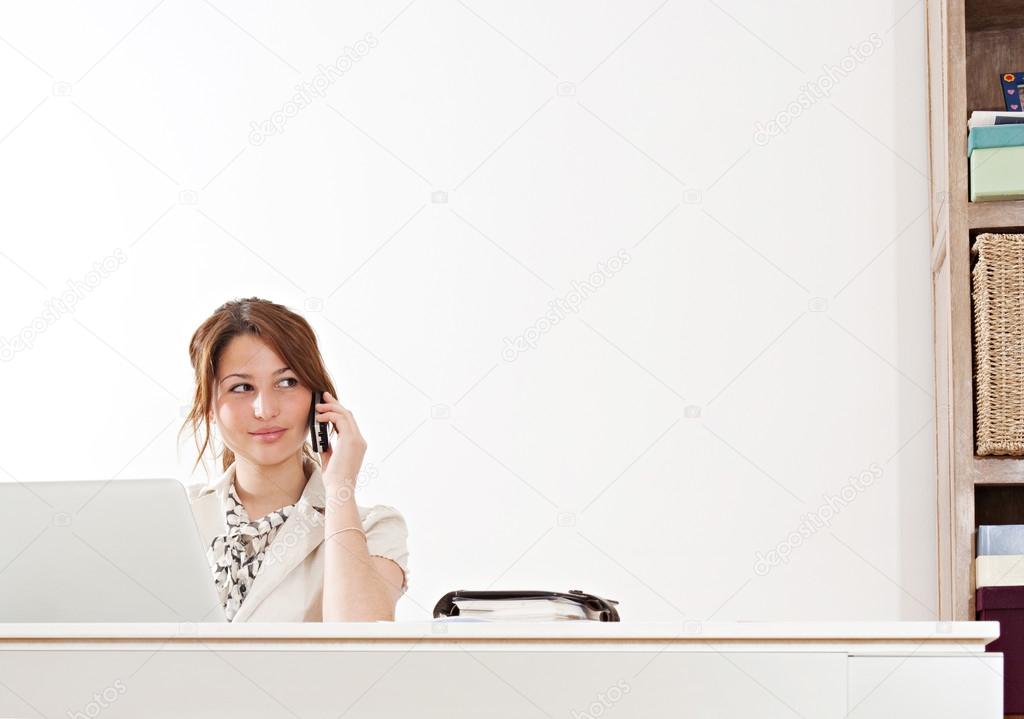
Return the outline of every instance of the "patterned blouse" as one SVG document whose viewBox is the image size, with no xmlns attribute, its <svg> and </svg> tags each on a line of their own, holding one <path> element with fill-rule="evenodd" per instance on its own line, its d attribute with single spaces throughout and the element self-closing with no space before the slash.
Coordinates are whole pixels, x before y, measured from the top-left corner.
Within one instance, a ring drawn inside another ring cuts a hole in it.
<svg viewBox="0 0 1024 719">
<path fill-rule="evenodd" d="M 226 468 L 214 483 L 190 485 L 187 491 L 194 510 L 197 504 L 217 501 L 219 514 L 223 522 L 210 519 L 205 511 L 196 515 L 201 533 L 208 541 L 206 553 L 213 575 L 215 586 L 227 620 L 233 622 L 260 571 L 267 571 L 268 563 L 274 559 L 274 554 L 266 555 L 289 516 L 312 510 L 326 519 L 326 512 L 321 471 L 317 463 L 305 459 L 303 467 L 308 481 L 298 502 L 273 511 L 256 520 L 250 519 L 238 496 L 235 485 L 235 463 Z M 378 504 L 371 506 L 358 506 L 359 517 L 367 537 L 367 548 L 370 555 L 384 557 L 395 562 L 403 571 L 403 593 L 407 590 L 409 575 L 408 529 L 403 515 L 393 506 Z M 278 608 L 279 621 L 310 621 L 304 610 L 290 611 Z M 322 579 L 311 573 L 309 588 L 310 592 L 322 591 Z"/>
<path fill-rule="evenodd" d="M 266 551 L 295 506 L 294 503 L 273 511 L 258 519 L 251 521 L 235 490 L 233 481 L 228 494 L 226 512 L 227 533 L 214 538 L 206 553 L 227 619 L 231 622 L 243 602 L 252 583 L 262 567 Z"/>
</svg>

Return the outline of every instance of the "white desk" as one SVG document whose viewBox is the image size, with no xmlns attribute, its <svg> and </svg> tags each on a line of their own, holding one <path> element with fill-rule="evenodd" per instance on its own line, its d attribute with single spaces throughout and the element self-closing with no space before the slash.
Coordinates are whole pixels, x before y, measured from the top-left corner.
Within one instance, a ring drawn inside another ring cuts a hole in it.
<svg viewBox="0 0 1024 719">
<path fill-rule="evenodd" d="M 985 645 L 998 637 L 998 622 L 926 622 L 502 623 L 439 623 L 426 621 L 399 623 L 300 624 L 0 624 L 0 717 L 42 717 L 66 719 L 140 717 L 289 719 L 424 717 L 554 717 L 568 719 L 652 717 L 713 717 L 893 719 L 899 717 L 995 719 L 1002 716 L 1002 654 L 984 652 Z"/>
</svg>

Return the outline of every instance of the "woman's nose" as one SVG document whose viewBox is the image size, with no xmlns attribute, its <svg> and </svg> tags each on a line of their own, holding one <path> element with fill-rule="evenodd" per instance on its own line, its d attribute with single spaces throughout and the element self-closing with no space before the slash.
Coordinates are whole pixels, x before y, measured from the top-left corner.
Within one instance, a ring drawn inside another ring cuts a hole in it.
<svg viewBox="0 0 1024 719">
<path fill-rule="evenodd" d="M 276 416 L 278 411 L 275 403 L 270 397 L 262 395 L 258 395 L 254 404 L 254 414 L 261 419 L 265 419 L 271 417 Z"/>
</svg>

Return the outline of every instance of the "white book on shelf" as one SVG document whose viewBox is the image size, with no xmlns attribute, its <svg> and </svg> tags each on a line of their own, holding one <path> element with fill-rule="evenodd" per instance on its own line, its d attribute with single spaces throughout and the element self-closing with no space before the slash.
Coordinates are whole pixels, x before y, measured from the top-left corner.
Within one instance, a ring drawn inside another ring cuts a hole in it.
<svg viewBox="0 0 1024 719">
<path fill-rule="evenodd" d="M 998 111 L 973 111 L 970 117 L 968 125 L 970 129 L 981 126 L 988 126 L 1005 123 L 1024 122 L 1024 112 Z M 997 121 L 999 117 L 1002 118 L 1002 123 Z"/>
</svg>

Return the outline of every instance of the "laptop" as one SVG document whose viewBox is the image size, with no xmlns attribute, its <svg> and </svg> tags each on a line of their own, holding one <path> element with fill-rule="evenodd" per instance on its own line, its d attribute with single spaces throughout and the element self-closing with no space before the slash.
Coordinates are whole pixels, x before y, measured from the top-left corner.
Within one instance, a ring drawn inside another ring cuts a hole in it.
<svg viewBox="0 0 1024 719">
<path fill-rule="evenodd" d="M 0 622 L 227 622 L 184 485 L 173 479 L 117 479 L 39 482 L 0 482 Z"/>
</svg>

